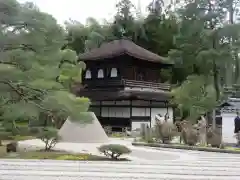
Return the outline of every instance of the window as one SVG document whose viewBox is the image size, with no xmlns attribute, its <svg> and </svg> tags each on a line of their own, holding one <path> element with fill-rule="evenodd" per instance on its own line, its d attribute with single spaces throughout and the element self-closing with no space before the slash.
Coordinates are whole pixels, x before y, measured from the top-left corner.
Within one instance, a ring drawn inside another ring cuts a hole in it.
<svg viewBox="0 0 240 180">
<path fill-rule="evenodd" d="M 85 79 L 91 79 L 91 71 L 89 70 L 87 70 L 85 74 Z"/>
<path fill-rule="evenodd" d="M 104 78 L 104 73 L 103 69 L 99 69 L 98 72 L 98 76 L 96 77 L 100 78 Z"/>
<path fill-rule="evenodd" d="M 112 68 L 111 71 L 110 77 L 117 77 L 118 73 L 117 68 Z"/>
</svg>

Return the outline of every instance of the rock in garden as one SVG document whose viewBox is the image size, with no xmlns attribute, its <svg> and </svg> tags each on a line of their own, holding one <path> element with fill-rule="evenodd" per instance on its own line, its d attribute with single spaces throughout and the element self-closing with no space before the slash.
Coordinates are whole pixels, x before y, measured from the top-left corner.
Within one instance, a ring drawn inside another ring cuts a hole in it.
<svg viewBox="0 0 240 180">
<path fill-rule="evenodd" d="M 8 153 L 13 152 L 17 152 L 17 142 L 12 142 L 14 143 L 10 143 L 6 145 L 6 152 Z"/>
</svg>

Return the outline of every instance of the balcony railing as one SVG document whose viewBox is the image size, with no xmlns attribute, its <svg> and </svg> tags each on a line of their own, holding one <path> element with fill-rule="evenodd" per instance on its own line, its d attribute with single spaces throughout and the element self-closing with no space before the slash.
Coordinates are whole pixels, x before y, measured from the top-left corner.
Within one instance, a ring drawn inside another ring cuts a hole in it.
<svg viewBox="0 0 240 180">
<path fill-rule="evenodd" d="M 143 88 L 157 89 L 166 90 L 170 90 L 170 84 L 162 83 L 158 83 L 152 82 L 142 81 L 128 80 L 124 79 L 123 82 L 124 80 L 124 85 L 127 87 Z"/>
<path fill-rule="evenodd" d="M 144 81 L 140 81 L 124 79 L 104 80 L 106 79 L 101 80 L 97 79 L 99 80 L 89 80 L 84 82 L 87 86 L 87 88 L 117 88 L 122 87 L 122 88 L 126 87 L 135 88 L 145 88 L 161 90 L 170 90 L 171 87 L 170 84 L 163 83 L 159 83 Z"/>
</svg>

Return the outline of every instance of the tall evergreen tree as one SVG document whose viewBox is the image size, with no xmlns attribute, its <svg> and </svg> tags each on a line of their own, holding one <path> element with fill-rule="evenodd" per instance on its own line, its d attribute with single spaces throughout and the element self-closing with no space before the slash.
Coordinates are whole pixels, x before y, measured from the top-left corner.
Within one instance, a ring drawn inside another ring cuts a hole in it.
<svg viewBox="0 0 240 180">
<path fill-rule="evenodd" d="M 133 11 L 135 8 L 131 1 L 129 0 L 121 0 L 120 2 L 116 4 L 116 10 L 117 8 L 116 14 L 114 18 L 114 22 L 112 27 L 113 35 L 119 39 L 125 37 L 132 39 L 133 38 L 134 20 L 134 16 Z"/>
<path fill-rule="evenodd" d="M 185 74 L 185 78 L 186 77 L 191 74 L 210 76 L 212 76 L 214 85 L 216 92 L 216 99 L 219 100 L 220 98 L 220 70 L 222 66 L 223 68 L 225 62 L 231 60 L 231 53 L 230 55 L 231 44 L 226 39 L 229 35 L 233 35 L 234 28 L 229 29 L 229 26 L 227 26 L 223 23 L 226 17 L 226 12 L 224 8 L 224 3 L 221 1 L 195 0 L 193 1 L 186 1 L 184 6 L 179 10 L 179 14 L 181 19 L 181 25 L 178 36 L 175 38 L 177 47 L 178 45 L 178 50 L 171 51 L 170 56 L 175 60 L 176 64 L 180 66 Z"/>
<path fill-rule="evenodd" d="M 204 76 L 205 81 L 199 81 L 202 87 L 207 87 L 213 85 L 215 92 L 215 101 L 217 102 L 221 100 L 222 88 L 220 81 L 223 75 L 221 70 L 226 67 L 226 64 L 232 62 L 232 51 L 233 45 L 228 39 L 233 37 L 237 38 L 239 35 L 239 26 L 236 24 L 230 26 L 224 22 L 226 22 L 226 12 L 227 7 L 225 1 L 221 0 L 194 0 L 190 1 L 186 0 L 184 4 L 179 8 L 180 26 L 179 32 L 175 39 L 177 49 L 170 51 L 169 56 L 174 60 L 177 67 L 181 70 L 183 82 L 187 77 L 187 81 L 192 81 L 188 77 L 193 75 L 202 79 Z M 191 101 L 201 94 L 205 94 L 201 91 L 198 91 L 199 95 L 195 94 L 189 100 L 191 105 L 198 104 L 197 101 Z M 177 100 L 183 94 L 175 94 Z M 191 90 L 195 87 L 188 86 Z M 193 82 L 191 86 L 197 86 Z M 182 86 L 187 85 L 184 82 Z"/>
<path fill-rule="evenodd" d="M 226 69 L 229 71 L 226 71 L 226 79 L 225 83 L 227 86 L 231 86 L 232 84 L 236 84 L 240 83 L 240 65 L 239 60 L 240 62 L 239 55 L 239 46 L 237 45 L 239 40 L 239 36 L 235 34 L 234 35 L 229 37 L 229 40 L 232 45 L 232 53 L 233 63 L 228 63 Z M 227 9 L 229 25 L 231 26 L 235 26 L 237 22 L 238 24 L 240 5 L 240 1 L 238 0 L 227 0 L 223 1 L 226 11 Z"/>
<path fill-rule="evenodd" d="M 55 79 L 61 74 L 61 69 L 59 69 L 59 65 L 64 59 L 72 62 L 76 61 L 77 57 L 75 53 L 60 50 L 65 42 L 65 35 L 63 29 L 59 26 L 54 18 L 50 15 L 42 12 L 32 3 L 19 4 L 16 0 L 0 0 L 0 69 L 0 91 L 1 97 L 0 101 L 1 119 L 15 125 L 16 119 L 22 119 L 32 121 L 41 121 L 40 115 L 45 114 L 52 122 L 60 116 L 70 116 L 74 119 L 82 119 L 83 112 L 87 111 L 89 102 L 85 99 L 76 97 L 74 94 L 70 93 L 69 88 Z"/>
</svg>

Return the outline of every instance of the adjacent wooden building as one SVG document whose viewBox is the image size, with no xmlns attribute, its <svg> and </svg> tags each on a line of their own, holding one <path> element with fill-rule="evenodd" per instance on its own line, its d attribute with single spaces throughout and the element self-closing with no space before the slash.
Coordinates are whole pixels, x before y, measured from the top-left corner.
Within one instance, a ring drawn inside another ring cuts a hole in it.
<svg viewBox="0 0 240 180">
<path fill-rule="evenodd" d="M 158 114 L 162 116 L 168 116 L 173 120 L 173 109 L 169 103 L 170 98 L 170 85 L 162 82 L 160 75 L 160 70 L 164 68 L 171 68 L 172 64 L 164 58 L 157 55 L 135 44 L 131 40 L 121 39 L 122 40 L 117 40 L 101 45 L 101 47 L 79 55 L 79 60 L 85 62 L 87 67 L 83 74 L 83 84 L 84 88 L 79 91 L 77 95 L 88 97 L 91 101 L 91 105 L 90 109 L 94 112 L 103 126 L 112 126 L 116 131 L 126 127 L 133 130 L 134 129 L 139 128 L 141 123 L 146 123 L 150 126 L 153 126 L 155 122 L 155 116 Z"/>
</svg>

